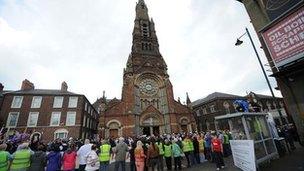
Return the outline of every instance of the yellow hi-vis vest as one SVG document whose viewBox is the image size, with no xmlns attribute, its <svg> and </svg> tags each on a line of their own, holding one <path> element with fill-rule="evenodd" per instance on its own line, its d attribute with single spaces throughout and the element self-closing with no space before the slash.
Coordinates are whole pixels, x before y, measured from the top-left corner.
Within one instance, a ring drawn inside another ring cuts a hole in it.
<svg viewBox="0 0 304 171">
<path fill-rule="evenodd" d="M 163 144 L 160 142 L 158 142 L 157 145 L 159 149 L 159 153 L 160 155 L 164 155 Z"/>
<path fill-rule="evenodd" d="M 199 142 L 199 151 L 202 152 L 204 151 L 204 139 L 200 139 Z"/>
<path fill-rule="evenodd" d="M 4 151 L 0 151 L 0 171 L 7 171 L 8 169 L 8 152 Z"/>
<path fill-rule="evenodd" d="M 99 159 L 101 162 L 105 161 L 109 161 L 110 159 L 110 152 L 111 146 L 108 144 L 102 144 L 104 145 L 100 146 L 100 150 Z"/>
<path fill-rule="evenodd" d="M 189 141 L 191 140 L 188 139 L 186 139 L 182 141 L 183 147 L 183 152 L 187 152 L 191 151 L 191 146 Z"/>
<path fill-rule="evenodd" d="M 11 169 L 19 169 L 28 168 L 30 165 L 30 157 L 31 155 L 29 150 L 25 149 L 21 150 L 17 150 L 14 155 L 14 158 L 11 165 Z"/>
<path fill-rule="evenodd" d="M 192 141 L 191 140 L 189 141 L 190 151 L 194 151 L 194 146 Z"/>
<path fill-rule="evenodd" d="M 171 145 L 166 145 L 165 143 L 164 148 L 164 157 L 171 157 L 172 155 L 172 145 L 170 144 Z"/>
</svg>

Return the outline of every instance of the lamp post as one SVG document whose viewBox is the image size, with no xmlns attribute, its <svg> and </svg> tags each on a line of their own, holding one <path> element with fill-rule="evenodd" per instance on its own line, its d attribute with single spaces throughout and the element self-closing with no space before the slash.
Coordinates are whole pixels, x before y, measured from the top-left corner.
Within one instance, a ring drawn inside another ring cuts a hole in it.
<svg viewBox="0 0 304 171">
<path fill-rule="evenodd" d="M 249 38 L 252 46 L 256 55 L 257 58 L 259 62 L 259 64 L 263 72 L 263 74 L 265 78 L 269 89 L 271 93 L 273 99 L 277 105 L 277 110 L 279 114 L 280 118 L 279 120 L 281 125 L 283 125 L 283 120 L 284 120 L 281 112 L 279 108 L 278 109 L 279 105 L 278 102 L 274 94 L 270 83 L 264 68 L 259 55 L 256 48 L 249 31 L 247 27 L 246 30 L 245 28 L 246 32 L 238 38 L 235 44 L 235 46 L 238 46 L 242 44 L 243 42 L 244 41 L 240 40 L 244 35 L 248 35 Z"/>
</svg>

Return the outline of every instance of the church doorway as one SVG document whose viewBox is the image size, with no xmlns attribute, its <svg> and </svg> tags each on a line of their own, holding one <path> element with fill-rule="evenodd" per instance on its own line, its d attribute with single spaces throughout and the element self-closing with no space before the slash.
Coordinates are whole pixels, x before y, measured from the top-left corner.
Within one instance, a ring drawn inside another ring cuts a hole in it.
<svg viewBox="0 0 304 171">
<path fill-rule="evenodd" d="M 149 136 L 153 135 L 158 136 L 160 134 L 159 127 L 160 126 L 144 126 L 143 129 L 143 135 Z"/>
<path fill-rule="evenodd" d="M 154 136 L 160 135 L 160 123 L 159 119 L 153 116 L 149 116 L 151 117 L 148 117 L 142 121 L 141 125 L 142 129 L 142 134 L 147 136 L 156 135 Z"/>
</svg>

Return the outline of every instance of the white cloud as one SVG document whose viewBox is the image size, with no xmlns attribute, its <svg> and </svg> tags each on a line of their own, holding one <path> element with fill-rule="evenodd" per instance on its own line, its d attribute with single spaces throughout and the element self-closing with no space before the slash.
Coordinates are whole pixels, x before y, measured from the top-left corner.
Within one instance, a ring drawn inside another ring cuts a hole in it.
<svg viewBox="0 0 304 171">
<path fill-rule="evenodd" d="M 7 0 L 0 3 L 0 61 L 5 61 L 0 63 L 0 80 L 7 89 L 18 89 L 23 79 L 27 78 L 33 82 L 37 88 L 59 88 L 62 81 L 66 81 L 71 91 L 85 94 L 92 102 L 106 90 L 108 97 L 120 97 L 122 85 L 122 72 L 131 49 L 133 24 L 135 13 L 136 0 L 128 1 L 123 0 L 107 1 L 103 0 L 95 1 L 70 0 L 64 1 L 55 0 L 49 1 L 31 0 L 27 1 Z M 215 91 L 221 91 L 229 93 L 243 94 L 247 91 L 267 92 L 267 87 L 248 39 L 244 37 L 245 43 L 239 47 L 234 47 L 235 39 L 245 31 L 243 27 L 248 26 L 253 35 L 256 43 L 258 42 L 243 5 L 235 1 L 212 1 L 158 0 L 150 1 L 146 0 L 149 10 L 149 15 L 154 19 L 161 52 L 168 66 L 170 77 L 174 87 L 175 97 L 185 98 L 185 92 L 189 92 L 191 100 L 195 100 Z M 260 52 L 265 64 L 265 58 L 262 51 Z"/>
</svg>

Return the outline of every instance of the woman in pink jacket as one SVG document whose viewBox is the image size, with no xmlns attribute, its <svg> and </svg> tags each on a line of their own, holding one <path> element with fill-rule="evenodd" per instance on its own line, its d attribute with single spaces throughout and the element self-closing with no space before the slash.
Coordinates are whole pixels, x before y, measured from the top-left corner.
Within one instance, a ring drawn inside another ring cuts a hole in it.
<svg viewBox="0 0 304 171">
<path fill-rule="evenodd" d="M 143 144 L 141 141 L 137 141 L 137 146 L 134 151 L 135 157 L 136 170 L 139 171 L 144 171 L 145 159 L 146 157 L 144 153 Z"/>
<path fill-rule="evenodd" d="M 70 148 L 69 147 L 65 153 L 64 152 L 62 163 L 63 161 L 63 170 L 66 171 L 74 171 L 75 169 L 76 164 L 75 164 L 77 153 L 73 150 Z"/>
</svg>

